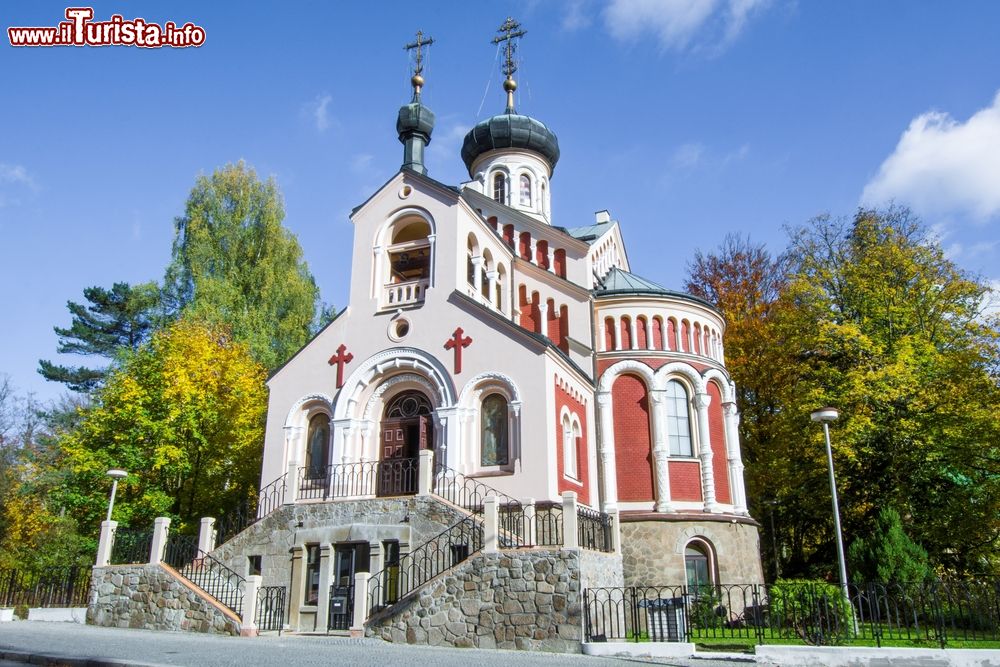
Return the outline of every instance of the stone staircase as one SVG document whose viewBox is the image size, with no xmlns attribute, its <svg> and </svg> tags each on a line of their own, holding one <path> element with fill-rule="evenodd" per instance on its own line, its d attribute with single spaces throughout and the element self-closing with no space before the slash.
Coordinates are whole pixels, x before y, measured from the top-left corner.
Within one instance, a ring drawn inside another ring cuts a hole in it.
<svg viewBox="0 0 1000 667">
<path fill-rule="evenodd" d="M 198 556 L 188 563 L 177 568 L 177 572 L 185 579 L 212 598 L 242 618 L 244 600 L 243 592 L 244 578 L 211 556 L 200 551 Z"/>
</svg>

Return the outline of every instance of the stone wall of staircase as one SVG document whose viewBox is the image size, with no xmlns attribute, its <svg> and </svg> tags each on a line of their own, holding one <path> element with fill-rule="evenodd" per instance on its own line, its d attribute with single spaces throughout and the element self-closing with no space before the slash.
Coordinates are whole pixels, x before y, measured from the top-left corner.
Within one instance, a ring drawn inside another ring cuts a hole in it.
<svg viewBox="0 0 1000 667">
<path fill-rule="evenodd" d="M 371 619 L 366 628 L 366 635 L 398 643 L 579 653 L 582 639 L 581 601 L 582 597 L 580 551 L 532 548 L 476 555 L 430 582 L 396 605 Z"/>
<path fill-rule="evenodd" d="M 240 624 L 233 615 L 224 612 L 206 598 L 183 583 L 176 575 L 159 565 L 115 565 L 94 568 L 87 610 L 87 623 L 96 626 L 196 632 L 239 636 Z"/>
</svg>

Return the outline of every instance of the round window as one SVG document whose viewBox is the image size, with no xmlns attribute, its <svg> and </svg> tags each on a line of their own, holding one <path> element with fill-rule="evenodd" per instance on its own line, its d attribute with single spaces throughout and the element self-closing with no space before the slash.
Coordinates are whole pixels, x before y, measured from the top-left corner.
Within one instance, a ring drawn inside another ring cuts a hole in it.
<svg viewBox="0 0 1000 667">
<path fill-rule="evenodd" d="M 408 185 L 404 185 L 399 192 L 399 197 L 402 199 L 408 198 L 412 193 L 412 187 Z"/>
<path fill-rule="evenodd" d="M 410 330 L 410 324 L 407 319 L 399 318 L 389 323 L 389 337 L 395 341 L 399 341 L 406 337 Z"/>
</svg>

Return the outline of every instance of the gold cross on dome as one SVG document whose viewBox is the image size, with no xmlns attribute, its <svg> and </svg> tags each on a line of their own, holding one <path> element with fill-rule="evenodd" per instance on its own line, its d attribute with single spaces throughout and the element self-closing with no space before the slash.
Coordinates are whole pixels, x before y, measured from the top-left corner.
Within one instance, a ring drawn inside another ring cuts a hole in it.
<svg viewBox="0 0 1000 667">
<path fill-rule="evenodd" d="M 418 30 L 416 34 L 416 40 L 404 46 L 404 51 L 416 50 L 415 59 L 416 63 L 415 65 L 414 74 L 421 74 L 423 67 L 423 58 L 422 47 L 428 46 L 434 43 L 433 37 L 428 37 L 424 40 L 422 31 Z"/>
<path fill-rule="evenodd" d="M 497 44 L 502 42 L 506 42 L 505 49 L 505 54 L 504 73 L 508 79 L 512 78 L 513 73 L 516 71 L 517 67 L 514 61 L 514 54 L 516 50 L 516 44 L 514 40 L 525 35 L 526 31 L 521 29 L 520 24 L 511 17 L 508 17 L 498 30 L 501 35 L 492 39 L 490 43 Z"/>
</svg>

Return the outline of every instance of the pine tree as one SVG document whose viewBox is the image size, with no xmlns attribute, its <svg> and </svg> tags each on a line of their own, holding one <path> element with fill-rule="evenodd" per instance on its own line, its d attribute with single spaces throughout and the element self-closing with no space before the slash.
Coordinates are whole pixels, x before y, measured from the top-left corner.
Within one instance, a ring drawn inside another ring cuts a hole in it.
<svg viewBox="0 0 1000 667">
<path fill-rule="evenodd" d="M 890 507 L 884 507 L 879 513 L 877 520 L 868 536 L 861 537 L 852 542 L 848 551 L 854 580 L 862 580 L 878 582 L 917 583 L 926 580 L 932 573 L 928 560 L 928 555 L 925 549 L 911 539 L 904 530 L 902 520 L 898 512 Z"/>
</svg>

